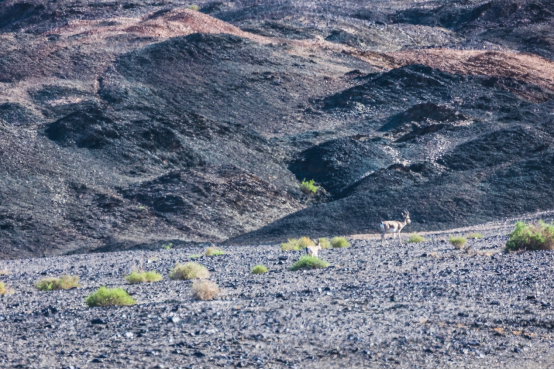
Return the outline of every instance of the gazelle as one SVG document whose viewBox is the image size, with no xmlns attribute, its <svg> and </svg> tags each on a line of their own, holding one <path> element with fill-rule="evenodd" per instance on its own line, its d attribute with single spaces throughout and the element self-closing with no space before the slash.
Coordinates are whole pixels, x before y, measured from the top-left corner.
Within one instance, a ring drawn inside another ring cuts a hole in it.
<svg viewBox="0 0 554 370">
<path fill-rule="evenodd" d="M 318 251 L 322 249 L 321 244 L 320 246 L 319 240 L 315 246 L 307 246 L 305 249 L 307 255 L 315 257 L 318 257 Z"/>
<path fill-rule="evenodd" d="M 382 246 L 385 241 L 385 233 L 392 233 L 393 235 L 392 239 L 394 239 L 394 235 L 396 234 L 398 238 L 400 246 L 402 244 L 400 234 L 401 231 L 406 225 L 411 223 L 410 216 L 409 218 L 409 213 L 406 209 L 406 211 L 402 212 L 403 220 L 402 222 L 398 221 L 381 221 L 380 228 L 382 232 L 381 241 Z"/>
</svg>

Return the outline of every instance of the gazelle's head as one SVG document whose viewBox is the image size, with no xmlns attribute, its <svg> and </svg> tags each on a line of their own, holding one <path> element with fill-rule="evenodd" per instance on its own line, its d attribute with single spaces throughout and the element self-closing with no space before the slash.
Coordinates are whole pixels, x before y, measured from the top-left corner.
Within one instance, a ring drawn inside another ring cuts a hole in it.
<svg viewBox="0 0 554 370">
<path fill-rule="evenodd" d="M 402 211 L 402 215 L 404 218 L 404 222 L 405 220 L 406 224 L 410 224 L 411 222 L 410 215 L 409 217 L 409 213 L 406 209 L 403 213 Z"/>
<path fill-rule="evenodd" d="M 315 247 L 317 250 L 321 250 L 322 248 L 320 244 L 319 240 L 318 240 L 315 245 Z"/>
</svg>

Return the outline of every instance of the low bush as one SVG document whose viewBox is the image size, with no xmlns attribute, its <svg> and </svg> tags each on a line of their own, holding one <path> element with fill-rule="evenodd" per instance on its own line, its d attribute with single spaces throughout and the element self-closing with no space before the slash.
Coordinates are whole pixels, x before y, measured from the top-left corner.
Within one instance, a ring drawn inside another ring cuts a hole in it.
<svg viewBox="0 0 554 370">
<path fill-rule="evenodd" d="M 163 248 L 167 250 L 173 249 L 172 248 L 172 243 L 168 243 L 170 244 L 162 245 L 162 249 Z"/>
<path fill-rule="evenodd" d="M 74 288 L 80 288 L 79 281 L 79 276 L 73 276 L 65 275 L 59 278 L 45 278 L 36 283 L 35 286 L 38 290 L 44 291 L 57 290 L 62 290 Z"/>
<path fill-rule="evenodd" d="M 554 224 L 548 224 L 541 220 L 537 223 L 533 223 L 527 224 L 523 222 L 518 222 L 515 224 L 515 228 L 509 235 L 509 239 L 506 244 L 506 251 L 521 251 L 525 250 L 529 251 L 542 250 L 554 250 Z"/>
<path fill-rule="evenodd" d="M 266 267 L 263 265 L 257 265 L 255 266 L 254 266 L 251 272 L 253 273 L 251 274 L 258 274 L 267 273 L 268 271 L 267 267 Z"/>
<path fill-rule="evenodd" d="M 483 235 L 479 233 L 471 233 L 467 235 L 467 239 L 478 239 L 483 238 Z"/>
<path fill-rule="evenodd" d="M 317 193 L 317 192 L 320 187 L 321 186 L 318 186 L 314 185 L 314 180 L 307 181 L 304 179 L 299 187 L 301 191 L 302 191 L 307 194 L 313 194 Z"/>
<path fill-rule="evenodd" d="M 201 300 L 212 300 L 220 291 L 218 285 L 211 281 L 202 279 L 194 281 L 192 285 L 193 295 L 196 299 Z"/>
<path fill-rule="evenodd" d="M 192 10 L 197 11 L 199 10 L 199 6 L 197 5 L 190 5 L 188 8 Z"/>
<path fill-rule="evenodd" d="M 425 240 L 426 239 L 422 236 L 416 233 L 412 233 L 406 242 L 409 243 L 415 243 L 424 242 Z"/>
<path fill-rule="evenodd" d="M 313 241 L 308 237 L 303 236 L 299 239 L 288 239 L 288 243 L 282 243 L 281 246 L 281 250 L 283 251 L 296 250 L 301 250 L 311 245 L 315 245 Z"/>
<path fill-rule="evenodd" d="M 331 240 L 331 244 L 333 248 L 345 248 L 350 247 L 350 243 L 348 242 L 346 238 L 342 237 L 333 237 Z"/>
<path fill-rule="evenodd" d="M 148 271 L 144 272 L 132 271 L 129 275 L 125 276 L 125 280 L 126 279 L 128 283 L 133 284 L 149 282 L 154 282 L 162 280 L 162 275 L 154 271 Z"/>
<path fill-rule="evenodd" d="M 170 272 L 170 278 L 174 280 L 187 280 L 199 278 L 206 279 L 210 277 L 210 274 L 206 267 L 200 264 L 193 262 L 188 262 L 181 265 L 176 265 Z"/>
<path fill-rule="evenodd" d="M 208 247 L 205 252 L 204 254 L 209 257 L 212 256 L 217 256 L 225 254 L 223 251 L 215 247 Z"/>
<path fill-rule="evenodd" d="M 324 268 L 329 266 L 329 263 L 316 257 L 308 256 L 309 255 L 304 255 L 295 263 L 288 269 L 291 271 L 296 271 L 302 269 L 311 269 Z"/>
<path fill-rule="evenodd" d="M 319 238 L 318 240 L 320 245 L 322 249 L 327 249 L 332 247 L 331 242 L 326 238 Z"/>
<path fill-rule="evenodd" d="M 194 259 L 199 258 L 202 256 L 199 254 L 193 254 L 195 255 L 190 255 L 189 258 Z"/>
<path fill-rule="evenodd" d="M 119 306 L 132 305 L 136 304 L 136 300 L 131 297 L 126 291 L 120 288 L 114 288 L 110 289 L 105 287 L 101 287 L 95 292 L 85 298 L 85 302 L 88 307 L 96 307 Z"/>
<path fill-rule="evenodd" d="M 456 236 L 450 236 L 449 238 L 449 242 L 458 249 L 463 249 L 467 241 L 468 240 L 464 237 L 460 236 L 454 237 Z"/>
</svg>

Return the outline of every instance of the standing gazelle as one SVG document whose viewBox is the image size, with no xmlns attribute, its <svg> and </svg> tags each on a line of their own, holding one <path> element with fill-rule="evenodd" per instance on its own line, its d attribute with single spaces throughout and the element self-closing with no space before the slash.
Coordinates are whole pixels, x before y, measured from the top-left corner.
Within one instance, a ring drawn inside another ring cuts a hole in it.
<svg viewBox="0 0 554 370">
<path fill-rule="evenodd" d="M 393 235 L 392 239 L 394 239 L 394 235 L 396 234 L 398 238 L 400 246 L 402 244 L 400 234 L 401 231 L 406 225 L 412 223 L 409 216 L 409 212 L 407 210 L 401 213 L 404 218 L 402 222 L 398 221 L 381 221 L 380 227 L 382 232 L 381 241 L 382 246 L 385 241 L 385 233 L 392 233 Z"/>
</svg>

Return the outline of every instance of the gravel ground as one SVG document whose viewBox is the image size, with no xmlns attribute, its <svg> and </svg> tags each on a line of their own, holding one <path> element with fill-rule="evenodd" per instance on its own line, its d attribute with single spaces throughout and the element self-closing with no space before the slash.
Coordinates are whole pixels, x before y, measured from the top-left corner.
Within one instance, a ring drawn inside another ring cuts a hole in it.
<svg viewBox="0 0 554 370">
<path fill-rule="evenodd" d="M 0 368 L 188 368 L 251 367 L 269 368 L 410 367 L 477 368 L 554 367 L 552 331 L 554 317 L 553 304 L 554 283 L 552 279 L 554 256 L 551 252 L 505 254 L 501 251 L 507 239 L 508 229 L 483 230 L 484 239 L 468 241 L 470 253 L 459 251 L 447 243 L 448 233 L 428 234 L 426 242 L 399 246 L 394 243 L 382 248 L 377 240 L 352 239 L 351 248 L 322 250 L 320 256 L 332 265 L 322 270 L 291 272 L 286 270 L 302 252 L 281 252 L 278 245 L 228 246 L 224 256 L 198 258 L 225 292 L 213 301 L 196 301 L 191 297 L 191 282 L 168 280 L 169 269 L 177 262 L 187 262 L 191 254 L 203 252 L 197 247 L 152 251 L 132 251 L 36 259 L 0 261 L 0 270 L 7 269 L 9 274 L 1 277 L 16 293 L 0 297 Z M 86 308 L 83 298 L 102 285 L 123 287 L 137 299 L 137 305 L 117 308 Z M 82 288 L 67 291 L 39 292 L 32 286 L 39 278 L 73 273 L 81 278 Z M 148 270 L 154 269 L 164 275 L 164 281 L 148 284 L 128 285 L 123 278 L 133 267 L 141 265 Z M 269 268 L 268 274 L 251 275 L 250 268 L 261 263 Z"/>
</svg>

